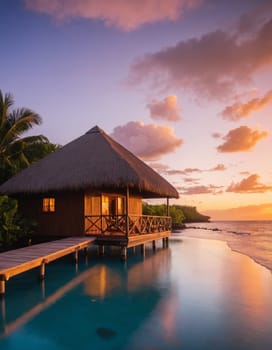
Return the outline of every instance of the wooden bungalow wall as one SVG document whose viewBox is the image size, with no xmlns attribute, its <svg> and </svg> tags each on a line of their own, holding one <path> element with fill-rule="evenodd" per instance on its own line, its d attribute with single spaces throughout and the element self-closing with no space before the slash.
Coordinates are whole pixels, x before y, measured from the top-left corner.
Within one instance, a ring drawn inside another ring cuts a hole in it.
<svg viewBox="0 0 272 350">
<path fill-rule="evenodd" d="M 139 197 L 130 196 L 129 201 L 129 214 L 132 215 L 142 215 L 142 199 L 143 198 Z"/>
<path fill-rule="evenodd" d="M 72 192 L 71 193 L 43 195 L 19 198 L 19 210 L 24 217 L 34 219 L 38 224 L 36 229 L 36 233 L 43 236 L 71 236 L 84 235 L 84 202 L 82 193 Z M 55 212 L 43 212 L 43 197 L 55 197 Z"/>
<path fill-rule="evenodd" d="M 71 236 L 84 235 L 89 223 L 85 218 L 86 215 L 100 215 L 100 211 L 101 205 L 100 200 L 100 195 L 94 194 L 84 194 L 80 192 L 72 192 L 70 193 L 63 193 L 42 195 L 30 196 L 26 196 L 19 198 L 19 210 L 24 217 L 32 219 L 37 222 L 36 233 L 43 236 Z M 129 215 L 142 215 L 142 201 L 141 197 L 130 196 L 129 201 Z M 55 212 L 43 212 L 43 198 L 50 197 L 55 198 Z M 97 233 L 100 231 L 97 228 Z"/>
<path fill-rule="evenodd" d="M 86 193 L 85 192 L 84 201 L 84 212 L 85 216 L 89 215 L 94 216 L 100 216 L 101 208 L 101 198 L 100 194 Z M 130 196 L 129 199 L 129 214 L 132 215 L 142 215 L 142 197 Z M 92 227 L 92 232 L 93 234 L 101 232 L 100 231 L 101 224 L 98 224 L 97 227 L 95 226 Z M 90 222 L 86 219 L 85 220 L 85 230 L 90 226 Z M 103 229 L 105 229 L 104 224 L 105 223 L 102 223 Z M 114 195 L 118 196 L 118 194 L 112 194 L 112 193 L 109 195 Z M 107 195 L 107 192 L 103 194 Z"/>
</svg>

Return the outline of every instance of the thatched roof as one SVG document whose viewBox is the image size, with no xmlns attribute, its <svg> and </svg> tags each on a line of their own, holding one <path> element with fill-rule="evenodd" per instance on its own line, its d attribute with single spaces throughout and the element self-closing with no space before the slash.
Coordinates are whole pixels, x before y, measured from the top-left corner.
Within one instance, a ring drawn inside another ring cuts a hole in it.
<svg viewBox="0 0 272 350">
<path fill-rule="evenodd" d="M 0 194 L 10 194 L 49 193 L 59 191 L 92 190 L 108 190 L 125 191 L 128 186 L 131 192 L 141 194 L 143 198 L 172 197 L 177 198 L 178 194 L 175 188 L 157 173 L 142 161 L 110 137 L 102 130 L 96 126 L 90 130 L 84 135 L 69 143 L 57 151 L 49 155 L 20 172 L 0 186 Z"/>
</svg>

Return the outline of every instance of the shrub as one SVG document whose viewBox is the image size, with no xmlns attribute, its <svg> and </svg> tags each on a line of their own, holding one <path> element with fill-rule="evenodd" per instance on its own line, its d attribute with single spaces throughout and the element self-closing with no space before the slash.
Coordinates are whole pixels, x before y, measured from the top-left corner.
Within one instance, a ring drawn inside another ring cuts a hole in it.
<svg viewBox="0 0 272 350">
<path fill-rule="evenodd" d="M 31 237 L 35 223 L 31 221 L 27 220 L 23 218 L 18 215 L 18 201 L 9 197 L 5 195 L 0 197 L 0 244 L 3 249 L 8 249 L 13 247 L 17 245 L 26 245 Z"/>
</svg>

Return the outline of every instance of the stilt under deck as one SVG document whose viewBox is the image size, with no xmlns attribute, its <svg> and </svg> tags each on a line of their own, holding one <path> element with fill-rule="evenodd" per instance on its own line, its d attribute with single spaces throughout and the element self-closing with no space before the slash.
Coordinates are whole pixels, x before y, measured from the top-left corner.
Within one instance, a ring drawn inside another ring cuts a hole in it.
<svg viewBox="0 0 272 350">
<path fill-rule="evenodd" d="M 44 279 L 45 275 L 45 265 L 68 254 L 74 253 L 74 257 L 76 262 L 78 261 L 78 251 L 84 248 L 86 253 L 89 246 L 95 241 L 95 237 L 70 237 L 67 238 L 45 243 L 35 245 L 5 252 L 0 254 L 0 295 L 5 295 L 5 284 L 10 278 L 19 274 L 35 268 L 40 267 L 40 279 Z"/>
</svg>

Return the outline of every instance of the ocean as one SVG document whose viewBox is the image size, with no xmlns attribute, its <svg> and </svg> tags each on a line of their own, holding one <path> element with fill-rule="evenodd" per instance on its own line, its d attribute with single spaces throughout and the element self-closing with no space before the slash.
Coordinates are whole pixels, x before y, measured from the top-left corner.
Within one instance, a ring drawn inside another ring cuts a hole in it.
<svg viewBox="0 0 272 350">
<path fill-rule="evenodd" d="M 6 284 L 6 296 L 0 300 L 0 350 L 73 350 L 79 348 L 98 350 L 215 350 L 272 350 L 272 324 L 271 320 L 272 308 L 272 272 L 259 264 L 272 267 L 271 260 L 272 243 L 271 238 L 272 222 L 213 222 L 187 225 L 187 229 L 172 234 L 168 248 L 164 248 L 160 241 L 155 252 L 151 244 L 146 244 L 146 252 L 143 256 L 139 246 L 135 251 L 129 248 L 127 263 L 121 263 L 119 249 L 107 249 L 104 258 L 99 257 L 95 247 L 90 248 L 88 260 L 80 253 L 78 266 L 74 264 L 73 257 L 69 256 L 48 264 L 46 278 L 42 283 L 37 281 L 38 271 L 33 270 L 10 279 Z M 251 256 L 261 264 L 256 263 L 246 255 Z M 244 254 L 231 251 L 236 250 Z"/>
<path fill-rule="evenodd" d="M 187 224 L 187 229 L 186 230 L 174 233 L 174 235 L 187 235 L 201 238 L 221 240 L 226 242 L 232 250 L 239 252 L 248 256 L 258 263 L 272 270 L 272 221 L 268 221 L 214 221 L 207 223 Z"/>
</svg>

